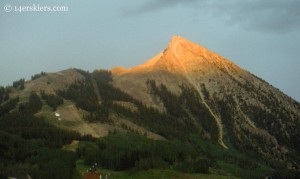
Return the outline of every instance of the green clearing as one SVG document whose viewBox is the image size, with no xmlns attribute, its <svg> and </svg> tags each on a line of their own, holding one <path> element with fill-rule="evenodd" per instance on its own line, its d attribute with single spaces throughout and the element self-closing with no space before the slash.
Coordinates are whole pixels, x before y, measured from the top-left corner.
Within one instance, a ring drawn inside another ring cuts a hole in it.
<svg viewBox="0 0 300 179">
<path fill-rule="evenodd" d="M 231 178 L 233 179 L 237 179 L 237 177 L 230 176 L 226 176 L 212 173 L 213 174 L 204 174 L 184 173 L 173 170 L 161 169 L 153 169 L 141 171 L 115 171 L 99 168 L 96 170 L 104 176 L 108 175 L 107 176 L 111 179 L 142 179 L 140 178 L 147 179 L 164 179 L 168 178 L 177 179 L 183 179 L 181 178 L 188 179 L 227 179 Z M 74 173 L 72 178 L 75 179 L 82 179 L 82 173 L 86 172 L 89 168 L 88 166 L 84 164 L 83 160 L 77 160 L 76 165 L 76 169 Z"/>
<path fill-rule="evenodd" d="M 61 148 L 64 150 L 73 151 L 71 152 L 76 152 L 76 150 L 78 147 L 78 145 L 79 141 L 75 140 L 73 141 L 71 142 L 73 143 L 65 145 Z"/>
<path fill-rule="evenodd" d="M 221 161 L 218 162 L 218 163 L 222 169 L 222 170 L 227 172 L 230 175 L 235 176 L 239 176 L 242 178 L 250 178 L 248 179 L 255 178 L 263 178 L 269 175 L 272 175 L 272 173 L 275 172 L 265 166 L 260 166 L 255 169 L 251 170 L 252 169 L 245 169 L 241 168 L 236 165 L 228 163 L 225 163 Z"/>
<path fill-rule="evenodd" d="M 192 143 L 185 143 L 177 140 L 159 141 L 153 141 L 138 135 L 130 133 L 118 133 L 117 133 L 101 138 L 97 142 L 85 141 L 79 141 L 78 144 L 65 147 L 74 151 L 77 146 L 77 154 L 79 158 L 76 163 L 76 176 L 88 170 L 93 163 L 97 162 L 100 167 L 97 171 L 112 178 L 200 178 L 262 178 L 266 176 L 270 176 L 275 173 L 271 168 L 264 165 L 257 160 L 248 157 L 234 149 L 225 150 L 221 146 L 202 140 L 198 139 Z M 209 174 L 201 173 L 202 165 L 209 166 Z M 131 162 L 134 157 L 138 158 L 135 163 Z M 202 163 L 206 160 L 208 163 Z M 126 167 L 125 171 L 122 167 Z M 199 163 L 196 161 L 203 161 Z M 196 166 L 201 168 L 194 168 Z"/>
</svg>

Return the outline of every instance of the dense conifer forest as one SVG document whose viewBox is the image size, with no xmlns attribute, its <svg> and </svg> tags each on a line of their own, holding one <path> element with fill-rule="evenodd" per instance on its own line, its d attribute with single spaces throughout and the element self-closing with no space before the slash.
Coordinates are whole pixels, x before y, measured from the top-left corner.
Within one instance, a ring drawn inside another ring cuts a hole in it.
<svg viewBox="0 0 300 179">
<path fill-rule="evenodd" d="M 80 135 L 77 133 L 57 128 L 49 124 L 42 118 L 39 118 L 33 115 L 42 108 L 42 104 L 41 99 L 35 92 L 31 92 L 28 102 L 22 103 L 18 105 L 18 98 L 8 99 L 0 105 L 0 112 L 1 110 L 0 120 L 0 178 L 5 178 L 5 176 L 11 176 L 19 178 L 27 178 L 27 174 L 33 178 L 59 178 L 63 179 L 71 177 L 74 167 L 74 163 L 76 159 L 76 154 L 72 152 L 60 150 L 62 146 L 69 143 L 75 139 L 80 139 Z"/>
</svg>

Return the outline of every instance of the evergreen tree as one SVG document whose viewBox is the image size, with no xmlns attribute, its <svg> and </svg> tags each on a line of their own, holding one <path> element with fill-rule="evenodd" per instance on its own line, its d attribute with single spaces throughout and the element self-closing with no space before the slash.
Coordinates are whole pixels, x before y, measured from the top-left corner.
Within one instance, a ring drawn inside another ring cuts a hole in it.
<svg viewBox="0 0 300 179">
<path fill-rule="evenodd" d="M 19 80 L 13 82 L 13 87 L 19 89 L 23 90 L 25 87 L 25 79 L 23 78 Z"/>
<path fill-rule="evenodd" d="M 42 107 L 42 101 L 41 101 L 39 96 L 34 92 L 31 92 L 29 98 L 29 100 L 28 105 L 31 112 L 34 113 L 38 112 Z"/>
<path fill-rule="evenodd" d="M 55 111 L 59 105 L 63 104 L 64 103 L 63 98 L 62 98 L 59 96 L 52 94 L 46 94 L 45 91 L 41 90 L 40 93 L 43 99 L 46 100 L 47 104 L 51 107 L 52 107 L 53 111 Z"/>
</svg>

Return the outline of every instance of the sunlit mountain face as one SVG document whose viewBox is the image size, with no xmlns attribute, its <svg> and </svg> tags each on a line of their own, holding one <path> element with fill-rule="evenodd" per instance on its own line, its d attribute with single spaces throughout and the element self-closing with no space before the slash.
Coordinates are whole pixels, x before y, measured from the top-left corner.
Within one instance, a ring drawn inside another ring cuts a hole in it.
<svg viewBox="0 0 300 179">
<path fill-rule="evenodd" d="M 226 143 L 233 143 L 239 148 L 245 150 L 249 147 L 264 156 L 273 157 L 279 160 L 286 160 L 288 148 L 300 150 L 292 141 L 297 141 L 299 136 L 299 104 L 295 101 L 261 79 L 241 68 L 225 58 L 203 47 L 178 36 L 174 36 L 168 46 L 165 50 L 143 64 L 129 69 L 119 68 L 112 69 L 113 79 L 112 84 L 116 87 L 126 92 L 136 99 L 141 101 L 149 106 L 153 106 L 162 111 L 170 113 L 174 112 L 166 106 L 163 96 L 155 93 L 147 81 L 151 80 L 155 81 L 156 86 L 163 85 L 172 93 L 179 97 L 184 93 L 182 85 L 196 93 L 194 97 L 199 103 L 198 109 L 205 108 L 209 114 L 210 124 L 215 130 L 205 129 L 203 122 L 200 115 L 190 115 L 190 119 L 203 135 L 216 141 L 225 148 L 229 148 Z M 186 105 L 196 105 L 186 100 Z M 224 142 L 224 137 L 230 140 Z M 187 108 L 188 114 L 192 114 Z"/>
</svg>

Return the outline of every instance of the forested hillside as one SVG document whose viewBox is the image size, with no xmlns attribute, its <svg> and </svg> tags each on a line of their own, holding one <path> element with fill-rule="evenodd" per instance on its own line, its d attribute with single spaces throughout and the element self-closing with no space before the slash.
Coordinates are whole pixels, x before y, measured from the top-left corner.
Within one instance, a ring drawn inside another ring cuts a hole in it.
<svg viewBox="0 0 300 179">
<path fill-rule="evenodd" d="M 264 157 L 259 150 L 246 142 L 238 143 L 238 136 L 232 123 L 235 121 L 232 117 L 234 101 L 229 95 L 222 100 L 211 100 L 219 98 L 212 96 L 205 85 L 201 83 L 202 96 L 193 88 L 183 84 L 179 86 L 181 93 L 175 93 L 162 83 L 158 83 L 150 77 L 145 83 L 148 91 L 154 100 L 163 105 L 163 109 L 147 105 L 112 85 L 112 73 L 107 70 L 97 70 L 91 73 L 79 69 L 75 70 L 84 77 L 68 84 L 63 88 L 54 89 L 55 93 L 49 93 L 42 89 L 32 91 L 20 99 L 17 95 L 27 89 L 22 80 L 17 81 L 13 87 L 0 87 L 0 162 L 0 176 L 4 178 L 10 176 L 20 178 L 65 178 L 80 177 L 82 171 L 81 166 L 90 167 L 97 163 L 96 170 L 100 171 L 104 170 L 113 172 L 117 176 L 121 171 L 133 177 L 143 172 L 160 170 L 165 171 L 175 171 L 179 173 L 200 174 L 195 176 L 196 179 L 203 174 L 211 176 L 212 178 L 222 176 L 234 176 L 244 178 L 262 178 L 267 176 L 288 177 L 299 177 L 299 172 L 295 169 L 288 169 L 284 160 L 280 161 Z M 47 108 L 54 113 L 59 109 L 63 109 L 66 101 L 73 103 L 76 108 L 81 111 L 83 120 L 90 124 L 106 124 L 114 127 L 106 137 L 97 138 L 80 134 L 63 126 L 59 126 L 57 121 L 54 126 L 52 121 L 39 115 Z M 223 125 L 226 126 L 224 141 L 229 149 L 226 149 L 220 145 L 218 139 L 218 124 L 214 117 L 202 101 L 203 96 L 209 105 L 214 104 L 213 111 L 219 111 L 221 117 L 227 119 Z M 129 127 L 127 123 L 120 123 L 121 120 L 129 122 L 161 136 L 160 140 L 154 140 L 147 138 L 150 133 L 139 131 Z M 42 78 L 47 78 L 47 74 L 42 73 L 33 78 L 33 82 Z M 75 149 L 70 150 L 64 149 L 72 142 L 76 141 Z M 265 146 L 259 139 L 254 139 L 256 145 Z M 297 159 L 298 155 L 296 151 L 290 155 Z M 259 111 L 252 116 L 261 117 Z M 82 160 L 82 165 L 77 163 Z M 249 113 L 253 109 L 248 109 Z"/>
<path fill-rule="evenodd" d="M 73 140 L 82 138 L 77 132 L 63 130 L 55 127 L 50 124 L 46 123 L 44 119 L 33 115 L 42 108 L 42 103 L 40 97 L 34 92 L 32 92 L 27 103 L 18 104 L 18 98 L 11 99 L 7 98 L 1 103 L 0 110 L 1 111 L 0 120 L 0 178 L 11 176 L 19 178 L 27 178 L 27 176 L 34 178 L 60 178 L 62 179 L 71 178 L 74 168 L 74 164 L 76 160 L 76 154 L 72 152 L 60 150 L 62 146 L 69 143 Z"/>
</svg>

